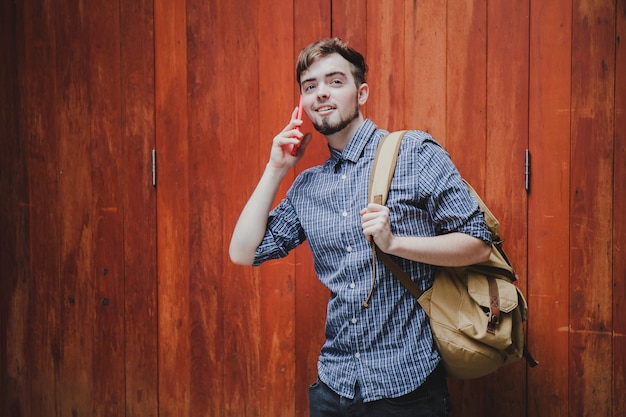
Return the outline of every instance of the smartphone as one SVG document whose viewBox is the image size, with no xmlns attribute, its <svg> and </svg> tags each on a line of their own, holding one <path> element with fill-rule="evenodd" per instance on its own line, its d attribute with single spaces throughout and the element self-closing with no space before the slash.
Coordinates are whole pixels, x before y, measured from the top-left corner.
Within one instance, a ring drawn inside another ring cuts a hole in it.
<svg viewBox="0 0 626 417">
<path fill-rule="evenodd" d="M 302 100 L 302 95 L 300 95 L 299 104 L 298 106 L 297 117 L 298 120 L 302 120 L 303 105 Z M 295 144 L 292 149 L 291 154 L 292 156 L 296 156 L 297 152 L 298 146 L 299 145 Z M 295 129 L 300 130 L 299 126 Z"/>
</svg>

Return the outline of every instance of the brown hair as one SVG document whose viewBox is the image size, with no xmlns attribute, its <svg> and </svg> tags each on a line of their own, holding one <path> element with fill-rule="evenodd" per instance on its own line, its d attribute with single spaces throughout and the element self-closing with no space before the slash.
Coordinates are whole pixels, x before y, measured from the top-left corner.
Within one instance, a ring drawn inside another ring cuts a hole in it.
<svg viewBox="0 0 626 417">
<path fill-rule="evenodd" d="M 365 78 L 367 70 L 367 65 L 362 54 L 352 48 L 344 41 L 339 38 L 328 38 L 313 43 L 304 48 L 300 53 L 299 57 L 296 64 L 296 79 L 299 85 L 301 82 L 301 74 L 309 68 L 314 62 L 323 57 L 336 53 L 340 55 L 345 59 L 352 64 L 352 71 L 357 87 L 366 82 Z"/>
</svg>

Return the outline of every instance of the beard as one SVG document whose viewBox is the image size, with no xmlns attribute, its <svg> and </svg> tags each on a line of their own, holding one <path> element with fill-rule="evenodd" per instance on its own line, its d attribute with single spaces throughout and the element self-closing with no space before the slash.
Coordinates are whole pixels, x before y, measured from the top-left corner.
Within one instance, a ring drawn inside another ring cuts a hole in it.
<svg viewBox="0 0 626 417">
<path fill-rule="evenodd" d="M 359 108 L 357 103 L 352 114 L 345 118 L 340 119 L 339 121 L 333 124 L 328 121 L 327 118 L 323 118 L 321 123 L 313 122 L 313 126 L 317 131 L 326 136 L 334 134 L 342 130 L 359 117 Z"/>
</svg>

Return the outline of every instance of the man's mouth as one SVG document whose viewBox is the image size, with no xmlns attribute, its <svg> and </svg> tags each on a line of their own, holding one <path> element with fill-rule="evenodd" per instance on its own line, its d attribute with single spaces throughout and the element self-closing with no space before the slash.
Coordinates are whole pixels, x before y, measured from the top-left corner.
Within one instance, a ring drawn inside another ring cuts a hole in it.
<svg viewBox="0 0 626 417">
<path fill-rule="evenodd" d="M 331 111 L 335 109 L 335 107 L 330 105 L 322 105 L 324 106 L 319 106 L 316 110 L 317 113 L 326 113 Z"/>
</svg>

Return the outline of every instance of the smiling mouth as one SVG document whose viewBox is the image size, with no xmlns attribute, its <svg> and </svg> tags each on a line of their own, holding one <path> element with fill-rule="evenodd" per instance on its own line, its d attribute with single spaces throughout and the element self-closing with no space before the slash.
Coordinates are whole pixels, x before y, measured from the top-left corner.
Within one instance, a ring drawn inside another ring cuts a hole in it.
<svg viewBox="0 0 626 417">
<path fill-rule="evenodd" d="M 319 113 L 323 113 L 331 111 L 335 109 L 335 107 L 334 106 L 326 105 L 325 106 L 321 106 L 316 109 L 316 112 Z"/>
</svg>

